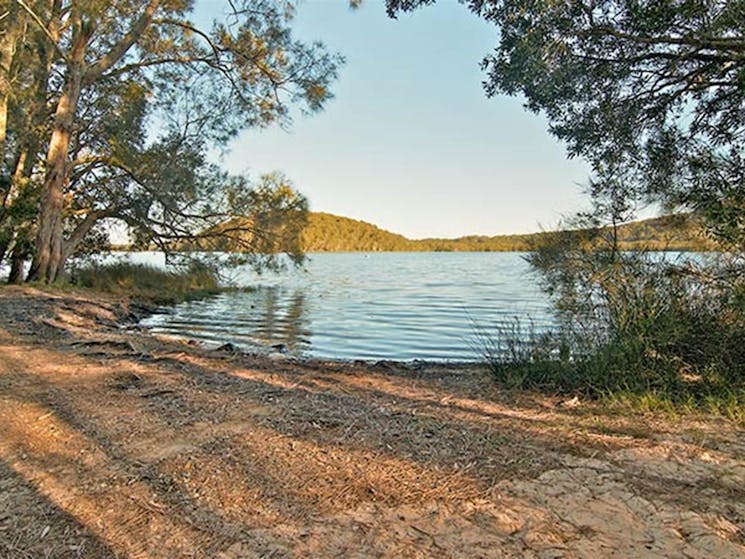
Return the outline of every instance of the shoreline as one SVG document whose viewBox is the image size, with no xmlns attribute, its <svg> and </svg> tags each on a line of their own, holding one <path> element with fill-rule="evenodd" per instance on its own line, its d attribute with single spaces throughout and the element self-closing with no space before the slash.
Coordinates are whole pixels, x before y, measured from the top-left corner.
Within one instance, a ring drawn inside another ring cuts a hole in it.
<svg viewBox="0 0 745 559">
<path fill-rule="evenodd" d="M 404 368 L 431 367 L 447 367 L 459 369 L 469 369 L 486 367 L 480 359 L 468 360 L 424 359 L 420 358 L 408 359 L 376 358 L 351 358 L 293 355 L 274 348 L 283 344 L 256 346 L 252 348 L 227 341 L 209 341 L 185 335 L 154 331 L 153 327 L 141 324 L 142 321 L 156 314 L 167 314 L 158 312 L 184 303 L 162 304 L 149 303 L 135 300 L 127 303 L 138 307 L 135 321 L 124 321 L 119 326 L 146 333 L 160 339 L 177 343 L 184 343 L 193 347 L 198 347 L 206 351 L 224 351 L 230 353 L 242 355 L 249 358 L 266 358 L 274 360 L 284 360 L 301 365 L 317 365 L 327 363 L 335 363 L 340 365 L 370 367 L 400 367 Z M 232 287 L 221 291 L 204 295 L 207 297 L 216 296 L 226 292 L 232 292 Z"/>
<path fill-rule="evenodd" d="M 0 554 L 5 557 L 218 557 L 225 559 L 264 557 L 550 557 L 657 556 L 742 557 L 745 551 L 745 431 L 718 417 L 618 413 L 592 402 L 565 403 L 561 399 L 534 393 L 508 393 L 495 386 L 485 371 L 439 363 L 351 363 L 313 359 L 300 361 L 212 350 L 157 337 L 125 323 L 145 311 L 129 300 L 86 292 L 4 286 L 0 291 L 0 419 L 4 434 L 0 444 Z"/>
</svg>

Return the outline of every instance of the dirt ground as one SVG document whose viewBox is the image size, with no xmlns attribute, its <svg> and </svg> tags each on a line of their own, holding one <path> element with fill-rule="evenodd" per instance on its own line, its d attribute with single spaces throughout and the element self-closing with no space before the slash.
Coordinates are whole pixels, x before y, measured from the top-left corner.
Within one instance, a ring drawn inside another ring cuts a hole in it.
<svg viewBox="0 0 745 559">
<path fill-rule="evenodd" d="M 745 433 L 722 419 L 610 413 L 589 402 L 565 402 L 541 395 L 501 393 L 482 370 L 419 364 L 349 364 L 261 357 L 158 338 L 123 323 L 136 317 L 138 309 L 114 300 L 77 293 L 56 293 L 13 287 L 0 289 L 0 557 L 168 558 L 413 557 L 489 558 L 494 557 L 614 557 L 745 558 Z"/>
</svg>

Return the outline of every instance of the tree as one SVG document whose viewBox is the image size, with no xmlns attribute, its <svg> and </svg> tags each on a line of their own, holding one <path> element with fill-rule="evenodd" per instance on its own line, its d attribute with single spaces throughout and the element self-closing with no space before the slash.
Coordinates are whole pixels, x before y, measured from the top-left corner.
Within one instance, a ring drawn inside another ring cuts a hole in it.
<svg viewBox="0 0 745 559">
<path fill-rule="evenodd" d="M 713 0 L 569 0 L 560 2 L 513 0 L 464 0 L 470 10 L 499 27 L 499 43 L 495 51 L 484 59 L 482 65 L 487 74 L 485 85 L 487 94 L 523 95 L 528 109 L 548 116 L 551 133 L 566 143 L 570 155 L 588 159 L 596 175 L 602 175 L 609 159 L 622 169 L 626 179 L 640 198 L 704 212 L 712 229 L 722 239 L 744 246 L 745 172 L 742 149 L 745 132 L 745 2 Z M 434 2 L 430 0 L 387 0 L 390 15 Z"/>
<path fill-rule="evenodd" d="M 522 95 L 528 109 L 547 115 L 551 132 L 566 144 L 570 155 L 585 158 L 593 167 L 589 187 L 594 203 L 593 212 L 579 216 L 580 229 L 545 235 L 528 259 L 541 276 L 558 320 L 555 332 L 538 340 L 537 357 L 513 363 L 523 384 L 602 395 L 618 391 L 648 393 L 674 401 L 705 403 L 745 393 L 742 340 L 745 335 L 743 250 L 745 246 L 745 1 L 739 0 L 464 0 L 473 12 L 498 26 L 499 42 L 495 51 L 484 59 L 486 94 Z M 726 255 L 712 263 L 676 263 L 642 251 L 618 252 L 618 222 L 629 219 L 636 201 L 661 202 L 674 209 L 697 210 L 722 246 L 735 250 L 735 259 Z M 435 0 L 387 0 L 390 15 L 431 3 Z M 503 362 L 498 358 L 493 369 L 503 375 Z"/>
<path fill-rule="evenodd" d="M 21 281 L 23 260 L 29 255 L 33 225 L 38 199 L 39 184 L 32 176 L 37 163 L 48 116 L 47 92 L 53 54 L 46 37 L 55 33 L 52 21 L 33 26 L 27 13 L 17 1 L 0 2 L 0 17 L 5 25 L 0 28 L 3 61 L 0 79 L 2 93 L 0 104 L 0 202 L 0 263 L 8 251 L 11 255 L 10 281 Z M 53 14 L 58 3 L 54 0 L 33 0 L 34 7 L 41 9 L 46 5 Z"/>
<path fill-rule="evenodd" d="M 3 30 L 0 36 L 0 158 L 4 157 L 7 131 L 7 123 L 8 103 L 10 95 L 12 72 L 11 66 L 13 61 L 22 25 L 19 6 L 15 3 L 10 3 L 6 0 L 0 7 L 0 12 L 3 16 Z"/>
<path fill-rule="evenodd" d="M 11 0 L 14 9 L 20 6 L 26 18 L 44 39 L 47 52 L 52 52 L 53 79 L 46 94 L 52 98 L 54 108 L 43 166 L 44 176 L 30 279 L 53 281 L 61 275 L 67 257 L 100 219 L 117 218 L 136 228 L 157 220 L 158 211 L 187 218 L 197 205 L 195 197 L 212 196 L 210 203 L 215 204 L 217 190 L 234 190 L 234 181 L 210 170 L 212 183 L 208 190 L 203 176 L 209 166 L 203 156 L 212 145 L 225 143 L 243 128 L 289 121 L 288 104 L 301 104 L 307 112 L 319 111 L 331 95 L 328 86 L 335 77 L 340 58 L 326 53 L 320 44 L 307 45 L 294 40 L 289 27 L 293 14 L 292 2 L 225 1 L 225 16 L 208 29 L 199 29 L 189 18 L 193 3 L 182 0 L 53 0 L 41 1 Z M 193 180 L 178 174 L 178 180 L 169 181 L 166 171 L 194 170 Z M 36 66 L 45 64 L 43 53 L 37 49 Z M 150 227 L 151 234 L 165 234 L 163 228 Z M 213 214 L 229 213 L 225 207 Z M 181 156 L 188 164 L 179 166 Z"/>
</svg>

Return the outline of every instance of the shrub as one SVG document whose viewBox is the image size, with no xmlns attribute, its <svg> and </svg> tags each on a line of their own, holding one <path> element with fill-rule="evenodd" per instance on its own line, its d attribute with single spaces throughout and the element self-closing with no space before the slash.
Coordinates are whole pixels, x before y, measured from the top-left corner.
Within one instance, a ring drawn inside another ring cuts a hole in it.
<svg viewBox="0 0 745 559">
<path fill-rule="evenodd" d="M 631 399 L 651 398 L 689 406 L 717 409 L 732 415 L 745 404 L 745 274 L 739 259 L 722 255 L 706 263 L 672 261 L 654 253 L 606 251 L 580 242 L 565 240 L 538 248 L 529 259 L 542 276 L 544 286 L 554 305 L 557 326 L 554 332 L 541 334 L 521 329 L 519 324 L 481 338 L 482 353 L 496 379 L 509 386 L 538 388 L 561 392 L 580 392 L 593 397 L 624 394 Z"/>
</svg>

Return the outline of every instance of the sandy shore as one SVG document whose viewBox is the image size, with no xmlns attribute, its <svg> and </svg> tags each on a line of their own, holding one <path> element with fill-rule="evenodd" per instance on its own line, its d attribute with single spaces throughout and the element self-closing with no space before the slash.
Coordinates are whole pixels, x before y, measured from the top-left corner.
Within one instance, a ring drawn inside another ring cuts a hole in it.
<svg viewBox="0 0 745 559">
<path fill-rule="evenodd" d="M 205 349 L 122 326 L 135 309 L 115 300 L 78 293 L 58 293 L 11 287 L 0 289 L 0 557 L 170 558 L 401 557 L 588 557 L 745 557 L 745 432 L 717 418 L 673 419 L 655 415 L 613 414 L 589 402 L 573 406 L 542 395 L 501 393 L 482 370 L 429 365 L 304 363 Z"/>
</svg>

